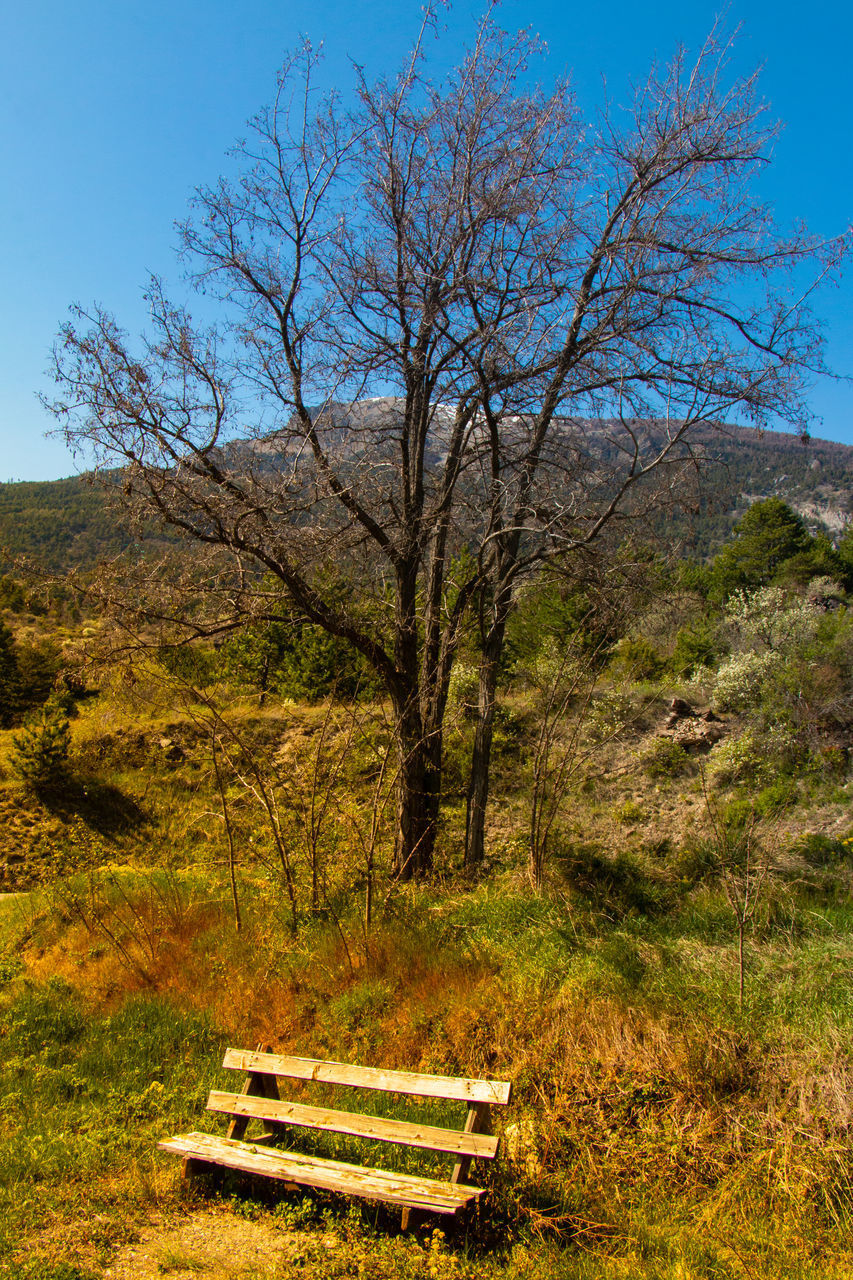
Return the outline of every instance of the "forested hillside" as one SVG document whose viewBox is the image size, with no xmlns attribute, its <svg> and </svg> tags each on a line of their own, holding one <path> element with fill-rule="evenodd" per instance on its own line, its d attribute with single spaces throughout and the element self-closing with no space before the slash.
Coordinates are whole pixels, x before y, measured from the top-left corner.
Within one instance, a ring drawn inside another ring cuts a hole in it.
<svg viewBox="0 0 853 1280">
<path fill-rule="evenodd" d="M 804 441 L 793 435 L 732 427 L 699 430 L 692 436 L 699 468 L 700 510 L 677 513 L 658 529 L 658 535 L 697 559 L 708 559 L 719 549 L 750 502 L 769 496 L 779 496 L 803 516 L 812 531 L 822 530 L 837 539 L 853 512 L 853 447 L 817 439 Z M 8 568 L 16 556 L 31 557 L 53 572 L 93 567 L 98 561 L 128 548 L 136 542 L 119 513 L 111 508 L 102 487 L 84 475 L 50 482 L 25 482 L 0 485 L 0 567 Z M 148 545 L 153 548 L 175 540 L 173 533 L 152 529 Z"/>
<path fill-rule="evenodd" d="M 717 552 L 750 503 L 773 495 L 782 499 L 803 516 L 812 531 L 825 530 L 834 540 L 843 532 L 853 511 L 853 447 L 819 439 L 806 439 L 778 432 L 759 433 L 749 428 L 728 427 L 700 432 L 698 437 L 706 457 L 701 482 L 702 500 L 701 511 L 684 522 L 685 543 L 693 556 L 704 560 Z"/>
<path fill-rule="evenodd" d="M 110 507 L 104 487 L 83 476 L 43 482 L 23 482 L 0 484 L 0 565 L 8 569 L 18 556 L 31 558 L 44 568 L 60 574 L 72 568 L 86 569 L 94 566 L 101 560 L 126 549 L 134 543 L 134 538 L 119 515 Z"/>
</svg>

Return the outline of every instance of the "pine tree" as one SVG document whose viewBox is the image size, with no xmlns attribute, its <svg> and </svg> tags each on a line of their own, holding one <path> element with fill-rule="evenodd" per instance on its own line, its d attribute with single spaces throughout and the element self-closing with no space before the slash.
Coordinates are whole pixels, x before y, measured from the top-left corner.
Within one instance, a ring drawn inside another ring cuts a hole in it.
<svg viewBox="0 0 853 1280">
<path fill-rule="evenodd" d="M 66 776 L 70 744 L 70 727 L 68 717 L 59 707 L 48 702 L 29 718 L 21 730 L 13 735 L 14 748 L 11 759 L 12 766 L 19 777 L 36 789 L 56 787 Z"/>
<path fill-rule="evenodd" d="M 734 590 L 750 590 L 769 584 L 785 563 L 808 552 L 813 541 L 801 517 L 779 498 L 771 497 L 753 504 L 735 527 L 732 539 L 715 559 L 712 572 L 712 595 L 725 600 Z"/>
<path fill-rule="evenodd" d="M 13 633 L 5 624 L 0 623 L 0 728 L 7 728 L 13 723 L 20 706 L 20 676 Z"/>
</svg>

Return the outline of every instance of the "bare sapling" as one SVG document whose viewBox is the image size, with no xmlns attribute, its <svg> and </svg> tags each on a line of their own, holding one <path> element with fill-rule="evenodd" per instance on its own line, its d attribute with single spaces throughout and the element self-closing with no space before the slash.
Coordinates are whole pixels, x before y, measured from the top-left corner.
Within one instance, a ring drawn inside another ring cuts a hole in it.
<svg viewBox="0 0 853 1280">
<path fill-rule="evenodd" d="M 734 915 L 737 935 L 739 1009 L 743 1010 L 745 998 L 746 976 L 745 937 L 747 929 L 753 919 L 772 870 L 766 844 L 762 837 L 762 821 L 753 807 L 744 823 L 735 823 L 725 817 L 717 800 L 710 792 L 703 770 L 702 782 L 706 814 L 719 871 L 720 883 L 727 902 Z"/>
<path fill-rule="evenodd" d="M 597 684 L 597 669 L 593 658 L 582 658 L 574 636 L 565 646 L 556 666 L 541 690 L 539 725 L 533 756 L 528 873 L 531 885 L 536 891 L 541 890 L 549 843 L 554 824 L 566 800 L 575 779 L 588 757 L 583 738 L 583 727 Z"/>
<path fill-rule="evenodd" d="M 226 788 L 224 783 L 217 753 L 218 742 L 214 725 L 211 730 L 210 741 L 211 758 L 217 786 L 228 846 L 228 868 L 234 918 L 235 931 L 240 933 L 242 926 L 236 871 L 237 859 L 233 827 L 231 820 Z"/>
<path fill-rule="evenodd" d="M 581 773 L 601 748 L 618 739 L 632 722 L 645 712 L 645 699 L 617 699 L 615 707 L 600 688 L 608 649 L 613 636 L 622 630 L 625 620 L 649 590 L 642 569 L 629 561 L 614 566 L 601 557 L 585 566 L 585 577 L 571 575 L 571 581 L 583 586 L 592 602 L 573 629 L 559 639 L 552 638 L 541 650 L 531 672 L 537 691 L 537 732 L 532 757 L 531 800 L 528 873 L 531 886 L 537 891 L 542 887 L 549 846 L 555 826 Z"/>
<path fill-rule="evenodd" d="M 329 696 L 309 734 L 294 750 L 283 742 L 276 748 L 259 748 L 212 691 L 197 689 L 178 678 L 174 681 L 188 714 L 208 732 L 211 760 L 228 847 L 229 876 L 236 929 L 241 927 L 236 875 L 240 834 L 233 819 L 229 782 L 260 813 L 284 881 L 294 933 L 304 911 L 332 919 L 352 964 L 350 944 L 345 935 L 340 902 L 348 906 L 358 881 L 364 883 L 363 929 L 366 937 L 372 924 L 381 851 L 386 843 L 395 791 L 393 725 L 386 725 L 381 707 L 354 699 L 341 702 Z M 370 778 L 366 789 L 363 774 Z"/>
</svg>

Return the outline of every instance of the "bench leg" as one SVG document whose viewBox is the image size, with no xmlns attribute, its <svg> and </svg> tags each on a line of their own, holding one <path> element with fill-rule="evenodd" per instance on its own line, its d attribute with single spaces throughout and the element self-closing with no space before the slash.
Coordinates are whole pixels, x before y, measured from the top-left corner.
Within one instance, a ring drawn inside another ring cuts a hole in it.
<svg viewBox="0 0 853 1280">
<path fill-rule="evenodd" d="M 221 1184 L 223 1175 L 226 1171 L 224 1168 L 209 1160 L 191 1156 L 184 1156 L 181 1163 L 180 1176 L 179 1195 L 184 1196 L 191 1194 L 194 1189 L 194 1183 L 198 1178 L 203 1177 L 205 1186 L 210 1189 L 218 1188 Z"/>
<path fill-rule="evenodd" d="M 431 1220 L 432 1216 L 424 1209 L 408 1206 L 403 1208 L 401 1218 L 401 1232 L 406 1232 L 417 1229 Z"/>
</svg>

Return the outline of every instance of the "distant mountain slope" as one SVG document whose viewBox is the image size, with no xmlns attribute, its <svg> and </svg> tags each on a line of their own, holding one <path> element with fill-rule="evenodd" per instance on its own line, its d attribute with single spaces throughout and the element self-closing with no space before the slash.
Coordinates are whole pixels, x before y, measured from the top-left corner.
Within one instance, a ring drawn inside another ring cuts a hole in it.
<svg viewBox="0 0 853 1280">
<path fill-rule="evenodd" d="M 119 513 L 110 506 L 104 489 L 83 476 L 53 481 L 0 484 L 0 570 L 8 570 L 17 557 L 24 556 L 31 558 L 52 572 L 61 574 L 73 568 L 89 569 L 102 560 L 138 544 L 138 539 L 125 526 Z M 152 546 L 174 540 L 159 530 L 151 542 Z"/>
<path fill-rule="evenodd" d="M 821 440 L 801 441 L 798 437 L 776 432 L 758 433 L 747 428 L 727 427 L 699 431 L 691 438 L 704 456 L 701 474 L 701 505 L 698 513 L 667 524 L 667 535 L 679 538 L 687 552 L 702 559 L 714 554 L 751 502 L 770 495 L 781 497 L 802 515 L 813 532 L 820 528 L 837 537 L 853 516 L 853 447 Z M 102 489 L 82 476 L 55 481 L 0 484 L 0 568 L 7 569 L 16 556 L 31 556 L 55 573 L 90 566 L 133 545 L 135 540 L 109 505 Z M 168 537 L 158 530 L 151 544 L 164 544 Z"/>
<path fill-rule="evenodd" d="M 104 492 L 79 476 L 51 482 L 19 482 L 0 485 L 0 555 L 5 566 L 18 555 L 31 556 L 52 570 L 61 571 L 70 567 L 94 564 L 100 558 L 127 545 L 129 539 L 107 507 Z"/>
<path fill-rule="evenodd" d="M 777 432 L 759 433 L 750 428 L 728 427 L 704 430 L 693 438 L 704 450 L 706 457 L 701 480 L 702 505 L 699 514 L 689 519 L 682 533 L 691 553 L 702 559 L 716 552 L 742 514 L 756 500 L 776 495 L 801 514 L 812 532 L 824 531 L 836 539 L 853 517 L 853 447 L 818 439 L 801 440 L 798 436 Z"/>
</svg>

